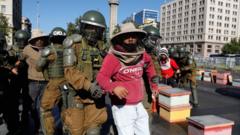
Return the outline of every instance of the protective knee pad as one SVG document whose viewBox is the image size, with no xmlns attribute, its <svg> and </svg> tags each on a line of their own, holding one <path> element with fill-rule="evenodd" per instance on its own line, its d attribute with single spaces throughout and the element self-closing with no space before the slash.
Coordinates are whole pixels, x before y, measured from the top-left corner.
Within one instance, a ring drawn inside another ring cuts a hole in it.
<svg viewBox="0 0 240 135">
<path fill-rule="evenodd" d="M 87 135 L 100 135 L 100 127 L 93 127 L 95 128 L 91 128 L 87 129 L 86 134 Z"/>
<path fill-rule="evenodd" d="M 45 135 L 53 135 L 55 130 L 55 127 L 54 118 L 51 111 L 44 111 L 41 109 L 40 113 L 40 117 L 41 121 L 42 129 Z"/>
</svg>

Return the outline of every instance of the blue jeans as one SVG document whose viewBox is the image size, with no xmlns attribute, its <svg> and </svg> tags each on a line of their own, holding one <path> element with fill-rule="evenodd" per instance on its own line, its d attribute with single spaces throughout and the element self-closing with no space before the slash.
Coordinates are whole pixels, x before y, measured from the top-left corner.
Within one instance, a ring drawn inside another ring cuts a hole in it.
<svg viewBox="0 0 240 135">
<path fill-rule="evenodd" d="M 39 132 L 40 128 L 40 100 L 46 85 L 47 85 L 47 81 L 39 81 L 29 80 L 29 94 L 33 102 L 32 104 L 31 115 L 34 122 L 34 131 L 35 133 Z"/>
</svg>

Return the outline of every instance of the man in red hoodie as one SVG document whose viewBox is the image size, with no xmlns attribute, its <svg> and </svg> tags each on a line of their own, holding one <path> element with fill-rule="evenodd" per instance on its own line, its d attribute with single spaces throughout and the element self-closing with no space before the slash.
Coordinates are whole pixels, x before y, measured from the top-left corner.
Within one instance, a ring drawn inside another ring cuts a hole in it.
<svg viewBox="0 0 240 135">
<path fill-rule="evenodd" d="M 102 66 L 97 76 L 97 80 L 99 84 L 104 90 L 105 92 L 109 92 L 111 96 L 111 100 L 113 105 L 112 110 L 114 121 L 116 125 L 119 135 L 150 135 L 149 126 L 148 115 L 142 104 L 143 97 L 145 89 L 144 82 L 142 77 L 144 72 L 146 72 L 151 86 L 154 91 L 153 94 L 157 93 L 157 84 L 155 84 L 150 80 L 156 75 L 154 67 L 150 56 L 145 52 L 144 48 L 140 45 L 140 41 L 143 39 L 146 34 L 145 32 L 141 30 L 136 28 L 133 23 L 129 22 L 122 25 L 122 26 L 119 30 L 120 32 L 114 35 L 111 40 L 112 46 L 108 54 L 104 59 Z"/>
<path fill-rule="evenodd" d="M 161 69 L 160 67 L 161 71 L 161 74 L 163 83 L 168 84 L 166 85 L 171 85 L 172 87 L 176 87 L 177 85 L 176 80 L 174 74 L 175 76 L 175 72 L 178 73 L 179 73 L 179 67 L 176 63 L 174 59 L 169 58 L 168 50 L 165 48 L 157 48 L 158 52 L 158 59 Z"/>
</svg>

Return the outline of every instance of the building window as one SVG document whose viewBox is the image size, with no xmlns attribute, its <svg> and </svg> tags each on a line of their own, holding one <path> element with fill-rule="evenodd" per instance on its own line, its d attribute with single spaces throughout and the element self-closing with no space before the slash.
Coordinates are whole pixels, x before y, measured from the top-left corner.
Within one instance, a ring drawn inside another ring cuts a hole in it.
<svg viewBox="0 0 240 135">
<path fill-rule="evenodd" d="M 228 30 L 224 30 L 224 34 L 227 34 L 228 36 L 229 32 Z"/>
<path fill-rule="evenodd" d="M 218 8 L 218 12 L 221 13 L 222 13 L 222 9 Z"/>
<path fill-rule="evenodd" d="M 230 10 L 225 10 L 226 15 L 227 14 L 230 14 Z"/>
<path fill-rule="evenodd" d="M 229 21 L 229 17 L 225 17 L 225 21 Z"/>
<path fill-rule="evenodd" d="M 237 22 L 237 19 L 236 18 L 232 18 L 232 22 Z"/>
<path fill-rule="evenodd" d="M 233 4 L 233 8 L 236 9 L 237 9 L 238 6 L 235 4 Z"/>
<path fill-rule="evenodd" d="M 216 40 L 220 41 L 221 40 L 221 36 L 216 36 Z"/>
<path fill-rule="evenodd" d="M 192 14 L 196 14 L 196 9 L 194 9 L 193 11 L 192 9 Z"/>
<path fill-rule="evenodd" d="M 226 7 L 230 7 L 230 3 L 226 3 Z"/>
<path fill-rule="evenodd" d="M 236 32 L 235 31 L 231 31 L 231 35 L 236 35 Z"/>
<path fill-rule="evenodd" d="M 237 15 L 237 11 L 233 11 L 233 15 Z"/>
<path fill-rule="evenodd" d="M 224 37 L 224 41 L 228 41 L 228 37 Z"/>
<path fill-rule="evenodd" d="M 224 26 L 225 28 L 229 28 L 229 24 L 227 23 L 225 23 Z"/>
<path fill-rule="evenodd" d="M 1 5 L 1 13 L 5 13 L 6 11 L 6 5 Z"/>
<path fill-rule="evenodd" d="M 223 2 L 222 1 L 218 1 L 218 4 L 219 6 L 223 6 Z"/>
</svg>

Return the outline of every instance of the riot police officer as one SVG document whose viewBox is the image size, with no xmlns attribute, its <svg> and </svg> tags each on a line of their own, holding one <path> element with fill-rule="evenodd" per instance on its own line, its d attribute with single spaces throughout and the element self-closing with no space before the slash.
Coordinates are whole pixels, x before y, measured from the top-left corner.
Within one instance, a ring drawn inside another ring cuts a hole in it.
<svg viewBox="0 0 240 135">
<path fill-rule="evenodd" d="M 158 63 L 157 56 L 157 49 L 159 48 L 160 44 L 161 37 L 160 34 L 159 29 L 151 25 L 143 28 L 143 29 L 147 34 L 147 35 L 143 40 L 143 44 L 147 53 L 151 56 L 156 72 L 159 78 L 160 74 L 160 67 Z M 150 108 L 150 105 L 152 101 L 152 95 L 148 79 L 147 78 L 146 74 L 143 75 L 145 76 L 143 76 L 146 89 L 146 91 L 143 103 L 144 103 L 144 107 L 147 109 Z"/>
<path fill-rule="evenodd" d="M 195 108 L 196 107 L 198 106 L 198 100 L 197 91 L 196 86 L 197 88 L 196 75 L 196 70 L 197 66 L 195 61 L 191 53 L 184 47 L 179 47 L 177 51 L 179 56 L 179 60 L 176 61 L 180 67 L 181 74 L 180 77 L 180 86 L 185 87 L 186 87 L 186 85 L 189 81 L 189 85 L 192 92 L 191 97 L 191 102 Z"/>
<path fill-rule="evenodd" d="M 150 53 L 154 53 L 154 49 L 156 49 L 156 47 L 160 45 L 160 41 L 162 37 L 160 35 L 159 29 L 151 25 L 149 26 L 147 26 L 142 29 L 147 32 L 147 36 L 146 37 L 143 41 L 145 48 L 146 52 L 152 54 Z"/>
<path fill-rule="evenodd" d="M 24 47 L 25 45 L 26 47 L 29 37 L 29 33 L 23 30 L 19 30 L 15 32 L 14 37 L 14 43 L 9 51 L 8 63 L 8 67 L 11 71 L 11 77 L 9 82 L 10 84 L 9 90 L 6 93 L 6 97 L 7 99 L 11 99 L 6 110 L 8 112 L 6 115 L 6 121 L 8 125 L 8 129 L 10 130 L 10 134 L 14 134 L 14 132 L 17 132 L 21 134 L 24 134 L 28 131 L 26 131 L 28 124 L 28 113 L 30 108 L 31 100 L 28 94 L 28 82 L 27 71 L 28 67 L 26 63 L 22 58 L 22 51 Z"/>
<path fill-rule="evenodd" d="M 84 13 L 80 21 L 80 34 L 71 35 L 70 37 L 67 37 L 65 47 L 66 52 L 72 53 L 68 55 L 73 57 L 68 59 L 73 61 L 69 63 L 68 67 L 75 67 L 85 75 L 91 82 L 95 82 L 96 75 L 100 68 L 102 63 L 103 58 L 107 52 L 106 46 L 104 43 L 104 32 L 106 28 L 105 18 L 99 11 L 91 10 Z M 90 93 L 86 91 L 79 91 L 78 96 L 79 94 L 79 100 L 84 106 L 81 111 L 81 116 L 83 120 L 79 123 L 81 127 L 79 127 L 80 131 L 79 134 L 96 135 L 100 134 L 101 125 L 105 122 L 107 118 L 107 114 L 104 102 L 104 97 L 97 99 L 93 99 Z M 74 51 L 68 51 L 72 49 Z"/>
<path fill-rule="evenodd" d="M 10 70 L 6 68 L 8 56 L 8 52 L 6 50 L 6 40 L 4 34 L 0 32 L 0 75 L 1 73 L 0 80 L 0 126 L 3 123 L 6 111 L 3 110 L 8 106 L 5 105 L 6 101 L 5 95 L 7 90 L 9 89 L 9 81 L 8 81 L 10 74 Z"/>
<path fill-rule="evenodd" d="M 71 72 L 75 69 L 70 69 L 68 68 L 64 69 L 64 66 L 68 66 L 71 57 L 68 57 L 69 55 L 71 56 L 71 49 L 64 52 L 63 40 L 65 39 L 66 35 L 65 30 L 59 27 L 55 27 L 51 32 L 49 36 L 51 44 L 49 46 L 45 47 L 38 62 L 37 67 L 37 71 L 44 71 L 46 77 L 50 80 L 46 87 L 42 96 L 41 101 L 41 115 L 43 127 L 43 130 L 46 135 L 53 135 L 55 131 L 54 116 L 53 118 L 52 110 L 61 100 L 63 105 L 62 116 L 64 127 L 70 134 L 75 135 L 79 135 L 82 129 L 78 127 L 84 117 L 79 116 L 79 108 L 84 106 L 74 101 L 78 99 L 76 93 L 70 88 L 74 88 L 74 90 L 84 89 L 87 90 L 92 90 L 97 87 L 94 83 L 93 86 L 90 81 L 87 80 L 85 76 L 84 76 L 79 72 Z M 77 97 L 75 98 L 68 98 L 70 97 Z"/>
</svg>

